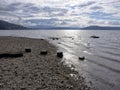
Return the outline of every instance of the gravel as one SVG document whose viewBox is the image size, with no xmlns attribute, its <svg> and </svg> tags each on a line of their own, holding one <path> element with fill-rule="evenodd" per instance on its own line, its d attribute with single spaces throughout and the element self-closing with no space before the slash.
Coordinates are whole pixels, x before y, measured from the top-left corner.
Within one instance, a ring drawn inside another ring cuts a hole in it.
<svg viewBox="0 0 120 90">
<path fill-rule="evenodd" d="M 19 37 L 0 37 L 0 54 L 7 53 L 16 53 L 20 52 L 24 54 L 23 55 L 22 57 L 14 57 L 16 58 L 6 57 L 0 58 L 0 90 L 90 90 L 90 87 L 87 86 L 85 82 L 85 79 L 81 76 L 75 71 L 66 66 L 61 62 L 61 58 L 56 57 L 57 49 L 56 47 L 51 44 L 47 41 L 43 39 L 34 39 Z M 43 50 L 47 50 L 48 53 L 45 55 L 40 55 L 40 52 Z M 27 48 L 31 49 L 31 52 L 27 53 L 25 51 L 26 48 L 29 49 Z M 78 77 L 71 77 L 71 74 L 76 74 L 74 75 Z"/>
</svg>

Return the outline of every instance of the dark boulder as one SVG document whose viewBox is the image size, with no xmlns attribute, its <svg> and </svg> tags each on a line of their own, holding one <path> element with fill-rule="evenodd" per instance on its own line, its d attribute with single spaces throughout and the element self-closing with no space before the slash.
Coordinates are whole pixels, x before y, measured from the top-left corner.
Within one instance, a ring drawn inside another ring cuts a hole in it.
<svg viewBox="0 0 120 90">
<path fill-rule="evenodd" d="M 83 61 L 84 59 L 85 61 L 85 57 L 83 56 L 84 57 L 79 57 L 79 60 Z"/>
<path fill-rule="evenodd" d="M 31 51 L 31 49 L 25 49 L 25 52 L 30 53 Z"/>
<path fill-rule="evenodd" d="M 45 40 L 41 38 L 40 40 Z"/>
<path fill-rule="evenodd" d="M 57 57 L 62 58 L 63 56 L 63 52 L 57 52 Z"/>
<path fill-rule="evenodd" d="M 47 55 L 48 51 L 47 50 L 43 50 L 39 53 L 42 55 Z"/>
<path fill-rule="evenodd" d="M 101 38 L 98 36 L 92 36 L 89 38 Z"/>
</svg>

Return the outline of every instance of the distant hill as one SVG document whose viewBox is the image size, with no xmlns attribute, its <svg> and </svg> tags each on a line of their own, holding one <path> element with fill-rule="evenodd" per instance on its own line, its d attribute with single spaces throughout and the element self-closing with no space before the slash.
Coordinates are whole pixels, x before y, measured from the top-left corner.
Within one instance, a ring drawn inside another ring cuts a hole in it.
<svg viewBox="0 0 120 90">
<path fill-rule="evenodd" d="M 0 30 L 14 30 L 27 29 L 26 27 L 19 25 L 18 25 L 11 23 L 1 20 L 0 21 Z"/>
<path fill-rule="evenodd" d="M 120 30 L 120 27 L 114 27 L 110 26 L 112 27 L 108 26 L 87 26 L 89 27 L 82 28 L 80 29 L 89 30 Z"/>
<path fill-rule="evenodd" d="M 53 30 L 51 29 L 56 30 L 120 30 L 120 27 L 116 27 L 104 26 L 90 26 L 82 28 L 78 27 L 64 27 L 50 26 L 41 26 L 31 27 L 27 28 L 23 26 L 11 23 L 1 20 L 0 21 L 0 30 L 24 30 L 28 29 L 37 30 Z"/>
<path fill-rule="evenodd" d="M 82 28 L 76 27 L 66 27 L 60 26 L 62 27 L 58 26 L 37 26 L 35 27 L 29 27 L 32 28 L 34 31 L 34 29 L 37 30 L 80 30 Z"/>
<path fill-rule="evenodd" d="M 52 30 L 50 29 L 57 30 L 120 30 L 120 27 L 116 27 L 104 26 L 90 26 L 82 28 L 78 27 L 64 27 L 50 26 L 39 26 L 35 27 L 30 27 L 37 30 Z"/>
</svg>

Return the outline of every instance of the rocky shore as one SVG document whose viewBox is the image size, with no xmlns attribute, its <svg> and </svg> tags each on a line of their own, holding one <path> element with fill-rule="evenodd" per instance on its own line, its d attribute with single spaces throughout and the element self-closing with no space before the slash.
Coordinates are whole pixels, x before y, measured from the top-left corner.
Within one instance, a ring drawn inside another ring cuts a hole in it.
<svg viewBox="0 0 120 90">
<path fill-rule="evenodd" d="M 0 55 L 2 55 L 5 53 L 11 54 L 12 53 L 17 53 L 24 54 L 19 57 L 8 57 L 2 56 L 0 59 L 0 90 L 90 90 L 90 88 L 86 85 L 85 80 L 82 76 L 78 76 L 80 75 L 75 71 L 66 66 L 61 62 L 61 58 L 56 57 L 57 48 L 45 40 L 41 39 L 34 39 L 18 37 L 0 37 Z M 43 51 L 41 50 L 46 50 L 48 51 L 47 55 L 40 55 L 40 51 Z M 25 49 L 27 48 L 31 49 L 31 52 L 25 52 Z M 71 73 L 73 76 L 75 77 L 71 77 Z"/>
</svg>

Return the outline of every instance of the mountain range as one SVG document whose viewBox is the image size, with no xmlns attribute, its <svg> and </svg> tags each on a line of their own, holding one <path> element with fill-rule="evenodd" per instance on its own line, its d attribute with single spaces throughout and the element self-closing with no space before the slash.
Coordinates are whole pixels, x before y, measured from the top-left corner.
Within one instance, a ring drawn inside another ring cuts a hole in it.
<svg viewBox="0 0 120 90">
<path fill-rule="evenodd" d="M 11 23 L 1 20 L 0 21 L 0 30 L 15 30 L 24 29 L 28 29 L 26 27 L 19 25 Z"/>
<path fill-rule="evenodd" d="M 87 30 L 120 30 L 120 27 L 116 27 L 108 26 L 87 26 L 89 27 L 82 28 L 80 29 Z"/>
<path fill-rule="evenodd" d="M 0 21 L 0 30 L 26 30 L 30 29 L 35 30 L 52 30 L 50 29 L 59 30 L 120 30 L 120 27 L 105 26 L 90 26 L 82 28 L 78 27 L 63 27 L 49 26 L 44 26 L 30 27 L 26 27 L 19 25 L 11 23 L 1 20 Z"/>
</svg>

